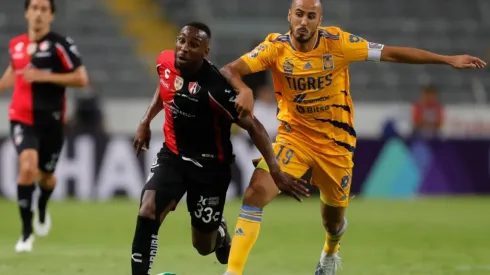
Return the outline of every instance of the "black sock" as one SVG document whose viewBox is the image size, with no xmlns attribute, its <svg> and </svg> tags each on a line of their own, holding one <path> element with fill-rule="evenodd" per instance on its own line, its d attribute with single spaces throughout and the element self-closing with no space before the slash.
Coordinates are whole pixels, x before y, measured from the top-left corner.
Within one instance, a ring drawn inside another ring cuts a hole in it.
<svg viewBox="0 0 490 275">
<path fill-rule="evenodd" d="M 33 231 L 32 226 L 32 216 L 33 216 L 31 208 L 33 194 L 35 190 L 35 184 L 27 185 L 21 185 L 19 184 L 17 188 L 18 206 L 19 206 L 22 222 L 22 233 L 24 240 L 30 236 Z"/>
<path fill-rule="evenodd" d="M 152 265 L 157 253 L 158 239 L 158 232 L 160 225 L 159 221 L 139 216 L 138 215 L 136 228 L 134 237 L 132 245 L 132 259 L 131 261 L 132 275 L 145 275 L 150 274 L 150 272 Z"/>
<path fill-rule="evenodd" d="M 215 248 L 214 250 L 216 250 L 223 246 L 225 238 L 225 230 L 227 230 L 220 225 L 220 226 L 218 230 L 216 239 Z"/>
<path fill-rule="evenodd" d="M 39 219 L 41 223 L 44 223 L 46 215 L 47 204 L 53 192 L 54 188 L 47 189 L 47 188 L 40 186 L 41 193 L 39 198 L 38 205 L 39 215 Z"/>
</svg>

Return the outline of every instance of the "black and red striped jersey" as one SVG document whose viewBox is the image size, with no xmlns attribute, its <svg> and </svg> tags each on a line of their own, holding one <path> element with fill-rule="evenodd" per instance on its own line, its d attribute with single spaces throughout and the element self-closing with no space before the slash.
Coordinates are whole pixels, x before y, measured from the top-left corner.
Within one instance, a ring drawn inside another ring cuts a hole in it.
<svg viewBox="0 0 490 275">
<path fill-rule="evenodd" d="M 175 52 L 169 50 L 161 53 L 157 59 L 157 69 L 160 79 L 160 96 L 164 105 L 165 115 L 164 133 L 166 147 L 175 154 L 194 159 L 214 159 L 230 163 L 233 159 L 232 145 L 230 139 L 231 125 L 239 117 L 235 105 L 236 93 L 229 85 L 216 67 L 206 60 L 198 71 L 191 76 L 182 76 L 175 66 Z"/>
<path fill-rule="evenodd" d="M 64 121 L 66 102 L 65 93 L 66 87 L 50 83 L 29 83 L 24 80 L 23 75 L 25 69 L 33 67 L 37 69 L 55 73 L 67 73 L 72 72 L 82 65 L 81 57 L 76 46 L 71 38 L 65 37 L 54 32 L 50 32 L 45 36 L 37 41 L 30 41 L 27 34 L 21 35 L 12 39 L 9 44 L 10 60 L 10 64 L 15 73 L 15 84 L 12 99 L 9 110 L 9 116 L 11 121 L 18 121 L 29 125 L 41 123 L 48 121 Z"/>
</svg>

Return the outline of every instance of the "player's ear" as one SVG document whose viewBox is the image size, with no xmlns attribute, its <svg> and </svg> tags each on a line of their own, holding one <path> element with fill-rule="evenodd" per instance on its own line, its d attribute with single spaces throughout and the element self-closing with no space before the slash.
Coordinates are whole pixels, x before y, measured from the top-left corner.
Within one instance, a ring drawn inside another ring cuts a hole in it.
<svg viewBox="0 0 490 275">
<path fill-rule="evenodd" d="M 288 14 L 288 22 L 291 22 L 291 9 L 289 9 Z"/>
<path fill-rule="evenodd" d="M 204 55 L 205 53 L 205 57 L 207 57 L 210 51 L 210 47 L 207 47 L 205 50 Z"/>
<path fill-rule="evenodd" d="M 322 16 L 320 16 L 319 24 L 321 27 L 323 19 L 323 14 Z"/>
</svg>

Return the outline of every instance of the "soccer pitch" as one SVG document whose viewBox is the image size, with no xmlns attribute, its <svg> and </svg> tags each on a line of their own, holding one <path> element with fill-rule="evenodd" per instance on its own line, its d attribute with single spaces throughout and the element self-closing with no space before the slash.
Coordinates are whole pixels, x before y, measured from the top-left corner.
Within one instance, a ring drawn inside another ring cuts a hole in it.
<svg viewBox="0 0 490 275">
<path fill-rule="evenodd" d="M 337 272 L 344 275 L 441 275 L 462 274 L 481 275 L 490 273 L 490 198 L 435 198 L 400 201 L 377 201 L 353 199 L 348 212 L 349 228 L 343 240 L 340 255 L 343 259 L 344 270 Z M 13 248 L 19 236 L 18 210 L 14 202 L 0 201 L 0 274 L 30 275 L 93 274 L 113 275 L 130 274 L 130 254 L 138 203 L 121 200 L 107 202 L 55 202 L 50 205 L 53 219 L 53 229 L 50 236 L 44 239 L 36 238 L 34 253 L 15 255 Z M 260 237 L 249 259 L 245 274 L 256 275 L 285 274 L 313 274 L 324 240 L 324 234 L 319 215 L 319 201 L 316 197 L 302 203 L 280 198 L 266 208 Z M 152 274 L 168 271 L 181 275 L 223 275 L 225 267 L 218 264 L 213 254 L 206 257 L 199 256 L 192 247 L 189 219 L 185 204 L 181 204 L 175 213 L 171 214 L 161 229 L 159 250 Z M 225 214 L 233 230 L 240 205 L 238 201 L 228 202 Z"/>
</svg>

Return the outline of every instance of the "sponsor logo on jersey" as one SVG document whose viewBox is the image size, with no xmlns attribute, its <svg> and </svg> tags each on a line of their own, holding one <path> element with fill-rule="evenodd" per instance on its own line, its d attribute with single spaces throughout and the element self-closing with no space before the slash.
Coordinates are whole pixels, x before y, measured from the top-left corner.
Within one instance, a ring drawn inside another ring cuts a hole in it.
<svg viewBox="0 0 490 275">
<path fill-rule="evenodd" d="M 300 94 L 296 95 L 293 101 L 297 103 L 300 103 L 307 104 L 321 102 L 329 99 L 331 97 L 327 96 L 322 96 L 318 98 L 309 99 L 305 99 L 307 95 L 306 93 L 302 93 L 304 94 Z"/>
<path fill-rule="evenodd" d="M 301 114 L 309 114 L 322 112 L 326 111 L 330 109 L 330 107 L 329 105 L 321 106 L 313 106 L 309 107 L 305 106 L 296 105 L 296 110 Z"/>
<path fill-rule="evenodd" d="M 382 50 L 384 46 L 385 45 L 373 42 L 369 42 L 368 45 L 368 49 L 375 50 Z"/>
<path fill-rule="evenodd" d="M 21 42 L 17 43 L 14 47 L 14 51 L 17 52 L 21 52 L 24 48 L 24 42 Z"/>
<path fill-rule="evenodd" d="M 256 58 L 258 56 L 259 52 L 264 51 L 266 48 L 267 47 L 263 44 L 259 44 L 255 49 L 251 51 L 248 55 L 250 58 Z"/>
</svg>

